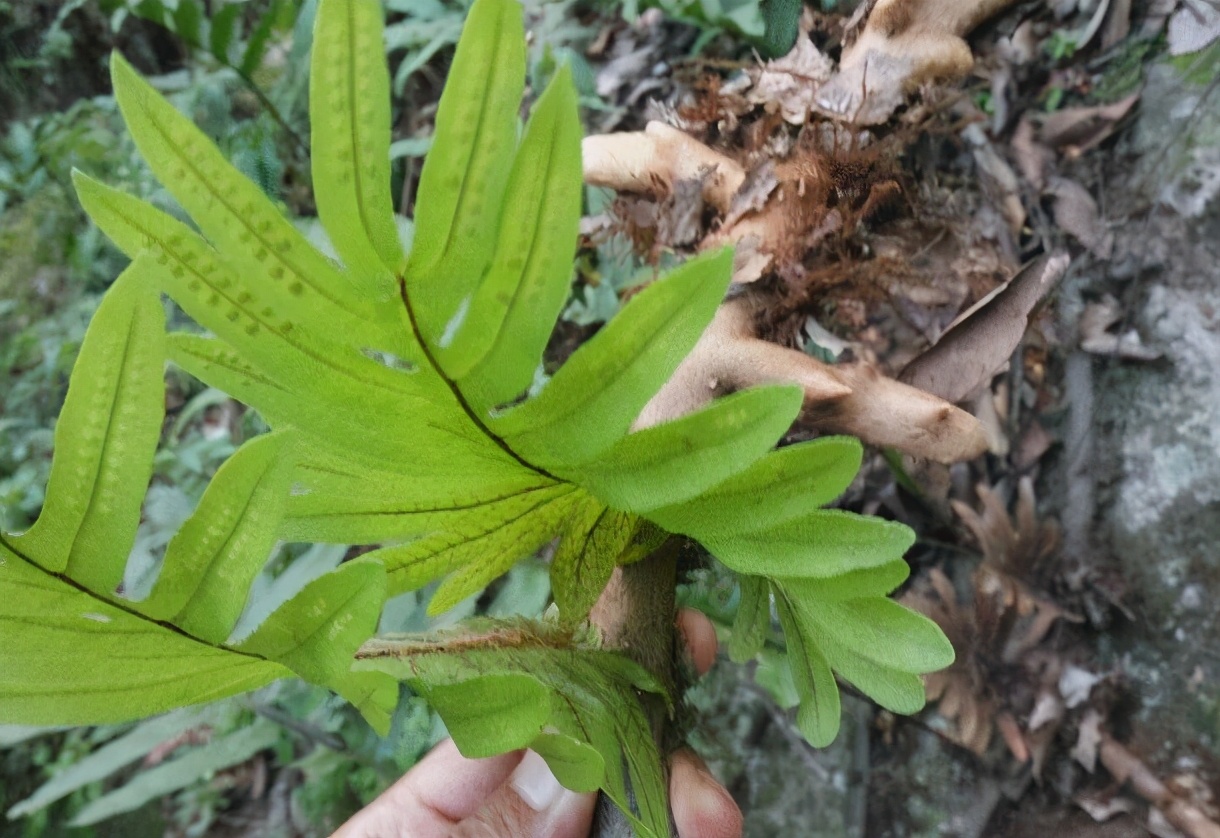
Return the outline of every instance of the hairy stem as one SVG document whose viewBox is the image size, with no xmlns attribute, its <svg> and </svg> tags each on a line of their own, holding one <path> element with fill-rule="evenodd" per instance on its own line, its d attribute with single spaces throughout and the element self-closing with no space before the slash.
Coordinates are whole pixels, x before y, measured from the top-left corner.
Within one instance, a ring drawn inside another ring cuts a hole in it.
<svg viewBox="0 0 1220 838">
<path fill-rule="evenodd" d="M 640 562 L 618 567 L 590 616 L 591 621 L 601 629 L 607 647 L 618 649 L 658 677 L 672 696 L 675 692 L 677 680 L 675 669 L 676 640 L 675 617 L 675 589 L 677 578 L 677 559 L 681 544 L 680 539 L 672 538 Z M 604 794 L 600 793 L 591 838 L 633 838 L 632 828 L 622 813 Z M 639 696 L 653 728 L 653 734 L 664 759 L 667 749 L 668 717 L 664 701 L 660 696 L 649 694 Z M 671 818 L 670 833 L 677 835 Z"/>
</svg>

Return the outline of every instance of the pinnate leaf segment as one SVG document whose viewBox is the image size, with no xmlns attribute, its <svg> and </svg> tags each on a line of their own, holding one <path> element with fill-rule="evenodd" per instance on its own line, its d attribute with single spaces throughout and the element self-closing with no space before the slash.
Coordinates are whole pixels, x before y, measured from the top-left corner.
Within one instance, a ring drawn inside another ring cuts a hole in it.
<svg viewBox="0 0 1220 838">
<path fill-rule="evenodd" d="M 628 813 L 639 834 L 664 834 L 666 811 L 659 759 L 635 691 L 662 691 L 656 679 L 579 628 L 616 565 L 640 559 L 674 534 L 694 538 L 741 578 L 742 598 L 730 652 L 748 659 L 770 638 L 773 606 L 783 630 L 800 699 L 799 726 L 813 744 L 829 743 L 840 724 L 836 673 L 891 710 L 913 713 L 924 704 L 919 674 L 948 665 L 953 651 L 933 623 L 885 598 L 906 578 L 911 531 L 899 525 L 822 507 L 842 492 L 859 467 L 861 448 L 852 438 L 829 438 L 774 449 L 802 406 L 798 387 L 765 385 L 735 393 L 683 418 L 638 431 L 631 425 L 708 325 L 730 282 L 730 252 L 693 259 L 641 291 L 540 388 L 533 386 L 552 327 L 566 301 L 581 208 L 580 126 L 571 74 L 562 68 L 539 97 L 522 132 L 517 129 L 526 68 L 521 11 L 515 0 L 475 0 L 456 53 L 419 185 L 413 246 L 403 252 L 389 192 L 389 87 L 377 0 L 323 0 L 318 11 L 311 71 L 312 168 L 319 215 L 340 259 L 327 258 L 193 125 L 116 54 L 112 66 L 115 94 L 132 135 L 152 169 L 197 227 L 77 172 L 79 198 L 95 221 L 133 261 L 108 293 L 89 330 L 60 419 L 45 510 L 29 532 L 0 535 L 0 719 L 41 724 L 109 722 L 230 695 L 294 674 L 338 691 L 384 732 L 397 697 L 395 680 L 408 680 L 437 706 L 463 750 L 476 755 L 533 746 L 572 789 L 602 788 Z M 165 359 L 260 411 L 274 432 L 246 443 L 217 473 L 194 514 L 172 542 L 150 596 L 134 602 L 119 590 L 164 414 L 162 369 Z M 460 636 L 367 643 L 386 597 L 443 578 L 429 607 L 440 612 L 483 588 L 522 557 L 558 537 L 551 573 L 558 620 L 469 626 Z M 246 636 L 233 636 L 251 583 L 277 540 L 379 545 L 311 583 Z M 210 334 L 165 333 L 162 292 Z"/>
</svg>

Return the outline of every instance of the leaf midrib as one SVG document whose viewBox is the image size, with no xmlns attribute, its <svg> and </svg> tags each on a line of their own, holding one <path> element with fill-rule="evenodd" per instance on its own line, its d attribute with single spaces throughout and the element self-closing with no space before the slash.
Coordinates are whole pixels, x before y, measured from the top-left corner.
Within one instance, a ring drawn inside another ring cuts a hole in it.
<svg viewBox="0 0 1220 838">
<path fill-rule="evenodd" d="M 235 522 L 228 532 L 222 545 L 214 551 L 206 567 L 196 574 L 200 581 L 191 592 L 186 602 L 172 617 L 176 620 L 181 619 L 194 606 L 217 567 L 218 563 L 222 562 L 231 544 L 242 534 L 241 525 L 244 521 L 254 499 L 273 473 L 274 468 L 266 468 L 260 474 L 253 489 L 244 499 L 241 509 L 235 516 Z"/>
<path fill-rule="evenodd" d="M 226 209 L 233 218 L 244 219 L 243 215 L 219 192 L 210 187 L 210 182 L 187 156 L 177 153 L 176 147 L 171 138 L 160 123 L 145 105 L 143 91 L 139 91 L 140 95 L 138 104 L 145 116 L 144 122 L 155 130 L 167 147 L 174 150 L 174 158 L 180 161 L 184 167 L 191 171 L 195 179 L 209 195 Z M 329 292 L 325 285 L 317 283 L 309 272 L 289 261 L 286 255 L 264 237 L 256 227 L 243 221 L 242 226 L 283 266 L 310 286 L 314 291 L 337 307 L 360 319 L 361 312 L 353 311 L 344 301 Z"/>
<path fill-rule="evenodd" d="M 132 617 L 145 623 L 158 626 L 207 648 L 279 666 L 287 670 L 286 665 L 262 656 L 241 651 L 225 645 L 212 643 L 189 633 L 170 622 L 152 618 L 136 609 L 120 598 L 107 598 L 85 587 L 66 574 L 50 571 L 34 560 L 10 541 L 7 533 L 0 532 L 0 546 L 43 574 L 59 581 L 85 595 L 93 600 L 121 611 Z"/>
<path fill-rule="evenodd" d="M 81 534 L 88 521 L 98 499 L 99 487 L 107 460 L 107 454 L 112 442 L 112 431 L 115 419 L 116 408 L 121 402 L 132 343 L 134 339 L 139 312 L 138 306 L 132 310 L 127 326 L 123 347 L 118 364 L 118 373 L 105 416 L 105 427 L 101 449 L 98 453 L 95 475 L 90 488 L 88 501 L 70 539 L 65 564 L 65 572 L 71 568 Z"/>
<path fill-rule="evenodd" d="M 483 95 L 475 128 L 471 157 L 467 161 L 463 171 L 462 184 L 459 190 L 452 217 L 450 221 L 444 246 L 436 263 L 446 259 L 459 231 L 457 222 L 460 218 L 472 170 L 470 163 L 478 152 L 479 141 L 482 136 L 488 111 L 488 99 L 492 94 L 495 85 L 488 84 L 483 87 Z M 506 39 L 496 37 L 489 66 L 498 67 L 501 49 Z M 503 18 L 502 14 L 496 21 L 496 28 L 499 29 Z"/>
<path fill-rule="evenodd" d="M 433 371 L 447 387 L 465 414 L 484 436 L 495 444 L 521 466 L 556 483 L 567 483 L 546 470 L 527 461 L 501 437 L 492 431 L 473 408 L 455 381 L 445 374 L 420 330 L 417 317 L 409 296 L 405 276 L 399 275 L 398 280 L 400 298 L 405 309 L 415 338 Z"/>
<path fill-rule="evenodd" d="M 366 203 L 360 152 L 360 122 L 356 94 L 357 46 L 356 37 L 355 2 L 348 2 L 345 9 L 347 20 L 346 40 L 348 45 L 347 54 L 347 75 L 348 101 L 350 110 L 348 122 L 350 127 L 349 136 L 356 207 L 362 227 L 376 256 L 380 260 L 373 238 L 373 228 Z"/>
<path fill-rule="evenodd" d="M 322 512 L 306 515 L 288 515 L 287 517 L 296 519 L 325 520 L 333 518 L 366 517 L 389 517 L 471 511 L 487 506 L 525 496 L 538 491 L 554 488 L 556 484 L 549 483 L 530 486 L 491 498 L 484 500 L 444 507 L 428 506 L 420 506 L 413 508 L 382 510 L 375 510 Z"/>
</svg>

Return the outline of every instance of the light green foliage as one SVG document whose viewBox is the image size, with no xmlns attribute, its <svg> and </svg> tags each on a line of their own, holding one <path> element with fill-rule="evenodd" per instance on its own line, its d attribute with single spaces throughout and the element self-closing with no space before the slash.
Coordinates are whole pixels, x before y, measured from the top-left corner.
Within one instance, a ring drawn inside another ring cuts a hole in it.
<svg viewBox="0 0 1220 838">
<path fill-rule="evenodd" d="M 622 0 L 623 15 L 633 20 L 642 6 L 658 7 L 669 16 L 696 26 L 703 30 L 702 41 L 722 31 L 728 31 L 749 41 L 766 56 L 774 58 L 786 54 L 795 42 L 802 5 L 798 0 Z"/>
<path fill-rule="evenodd" d="M 840 704 L 834 676 L 836 672 L 886 708 L 908 714 L 923 708 L 924 694 L 919 674 L 941 669 L 953 662 L 953 650 L 935 623 L 885 598 L 906 579 L 909 569 L 901 557 L 914 537 L 904 526 L 843 512 L 818 508 L 844 491 L 860 464 L 860 443 L 846 438 L 828 438 L 790 446 L 771 454 L 694 501 L 651 512 L 649 517 L 672 531 L 696 535 L 719 560 L 742 576 L 741 596 L 729 651 L 735 661 L 755 656 L 770 631 L 772 599 L 788 646 L 788 658 L 800 703 L 797 724 L 811 744 L 826 745 L 839 730 Z"/>
<path fill-rule="evenodd" d="M 293 766 L 303 772 L 305 781 L 292 790 L 293 800 L 319 834 L 327 834 L 395 779 L 441 734 L 419 698 L 408 698 L 395 713 L 394 731 L 388 739 L 376 735 L 327 690 L 293 679 L 279 681 L 253 694 L 167 713 L 133 724 L 70 729 L 0 727 L 0 747 L 7 748 L 24 736 L 26 753 L 57 752 L 58 759 L 28 778 L 33 781 L 45 772 L 46 782 L 7 810 L 8 818 L 29 818 L 26 828 L 36 835 L 39 818 L 64 816 L 73 823 L 95 822 L 174 793 L 169 809 L 174 821 L 204 831 L 225 806 L 215 780 L 248 763 L 249 754 L 270 749 L 282 755 L 298 754 Z M 114 823 L 107 826 L 110 834 L 149 834 Z M 19 796 L 20 787 L 5 789 Z"/>
<path fill-rule="evenodd" d="M 661 685 L 642 668 L 623 657 L 603 651 L 545 623 L 518 621 L 470 621 L 462 634 L 404 641 L 380 640 L 366 645 L 357 666 L 393 675 L 414 685 L 441 713 L 461 753 L 473 758 L 529 747 L 544 757 L 562 784 L 576 791 L 604 790 L 629 817 L 640 836 L 668 836 L 668 817 L 660 758 L 634 690 L 663 693 Z"/>
<path fill-rule="evenodd" d="M 258 440 L 235 454 L 186 527 L 210 537 L 167 555 L 167 568 L 146 602 L 127 601 L 117 590 L 134 536 L 163 416 L 164 312 L 138 260 L 107 294 L 85 338 L 56 431 L 55 456 L 43 514 L 25 534 L 0 533 L 0 618 L 11 627 L 0 650 L 0 718 L 30 724 L 118 721 L 248 690 L 295 671 L 348 695 L 377 726 L 385 728 L 396 694 L 392 684 L 349 673 L 350 654 L 372 632 L 384 596 L 382 568 L 372 561 L 352 562 L 330 575 L 325 584 L 306 587 L 237 647 L 228 642 L 251 578 L 266 559 L 280 501 L 255 509 L 249 505 L 266 481 L 273 487 L 291 461 L 285 435 Z"/>
<path fill-rule="evenodd" d="M 89 803 L 76 814 L 69 824 L 77 827 L 90 825 L 125 812 L 131 811 L 151 801 L 182 789 L 195 782 L 201 777 L 244 763 L 256 754 L 277 744 L 280 734 L 279 728 L 268 720 L 259 720 L 253 724 L 213 740 L 200 748 L 193 749 L 183 757 L 164 763 L 141 773 L 120 788 Z"/>
<path fill-rule="evenodd" d="M 3 537 L 0 615 L 27 625 L 0 653 L 0 713 L 34 723 L 128 718 L 256 687 L 292 672 L 338 691 L 384 731 L 397 690 L 384 671 L 409 680 L 436 705 L 466 752 L 483 754 L 532 745 L 572 788 L 602 788 L 633 817 L 641 834 L 663 831 L 666 806 L 660 763 L 635 690 L 660 690 L 651 675 L 574 635 L 617 564 L 638 560 L 674 533 L 694 538 L 747 580 L 747 603 L 733 655 L 746 658 L 767 640 L 772 597 L 786 635 L 803 732 L 814 743 L 828 742 L 838 728 L 837 672 L 888 707 L 908 713 L 923 703 L 917 675 L 948 663 L 953 654 L 934 624 L 884 599 L 905 576 L 909 529 L 821 507 L 842 491 L 860 464 L 859 443 L 830 438 L 773 451 L 802 405 L 800 388 L 768 385 L 736 393 L 680 419 L 633 433 L 632 424 L 703 333 L 728 287 L 733 256 L 727 250 L 694 259 L 642 290 L 536 392 L 529 389 L 568 291 L 581 203 L 579 126 L 572 73 L 557 71 L 519 135 L 517 122 L 526 71 L 521 11 L 515 0 L 476 0 L 458 47 L 421 175 L 411 251 L 404 254 L 389 196 L 388 75 L 380 62 L 381 14 L 377 0 L 323 0 L 318 11 L 310 78 L 317 205 L 338 260 L 321 253 L 199 130 L 116 55 L 111 69 L 117 101 L 147 164 L 199 228 L 79 173 L 74 180 L 85 209 L 134 263 L 110 292 L 91 328 L 60 424 L 46 507 L 27 535 Z M 146 600 L 116 593 L 133 540 L 162 415 L 162 358 L 258 410 L 274 433 L 243 445 L 220 472 L 174 540 Z M 550 577 L 560 612 L 557 626 L 478 625 L 437 645 L 403 644 L 352 673 L 351 655 L 373 631 L 385 597 L 441 581 L 429 605 L 433 614 L 467 600 L 523 557 L 559 537 Z M 379 547 L 299 586 L 268 616 L 239 606 L 276 539 Z M 163 292 L 211 335 L 164 335 L 155 289 Z"/>
</svg>

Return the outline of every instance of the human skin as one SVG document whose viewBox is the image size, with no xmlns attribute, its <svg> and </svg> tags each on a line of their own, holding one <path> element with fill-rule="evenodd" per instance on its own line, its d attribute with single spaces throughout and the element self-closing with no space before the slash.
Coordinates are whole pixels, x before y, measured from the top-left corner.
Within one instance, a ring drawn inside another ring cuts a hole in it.
<svg viewBox="0 0 1220 838">
<path fill-rule="evenodd" d="M 577 794 L 561 787 L 538 755 L 524 750 L 483 759 L 466 759 L 448 739 L 435 748 L 407 774 L 336 831 L 334 838 L 586 838 L 592 825 L 596 794 Z M 686 749 L 675 752 L 670 761 L 670 801 L 680 838 L 742 838 L 742 815 L 731 797 L 694 752 Z M 715 629 L 704 615 L 684 608 L 676 620 L 697 672 L 705 674 L 716 660 Z"/>
</svg>

